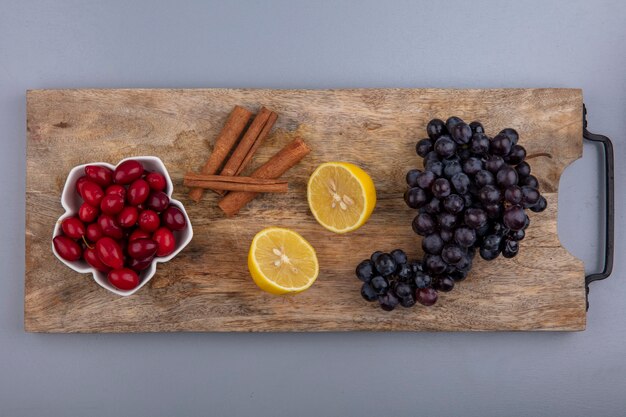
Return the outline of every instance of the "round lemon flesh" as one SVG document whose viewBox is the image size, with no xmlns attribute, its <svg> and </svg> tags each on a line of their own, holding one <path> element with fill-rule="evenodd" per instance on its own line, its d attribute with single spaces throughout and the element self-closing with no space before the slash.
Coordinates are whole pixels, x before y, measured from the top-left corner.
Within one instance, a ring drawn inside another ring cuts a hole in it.
<svg viewBox="0 0 626 417">
<path fill-rule="evenodd" d="M 361 168 L 353 164 L 345 162 L 329 162 L 320 165 L 313 173 L 308 181 L 307 196 L 310 209 L 316 219 L 323 227 L 336 233 L 346 233 L 358 229 L 368 220 L 376 204 L 376 192 L 374 184 L 370 176 Z"/>
<path fill-rule="evenodd" d="M 248 262 L 249 271 L 255 283 L 263 290 L 273 294 L 281 294 L 296 293 L 306 290 L 315 282 L 319 272 L 319 266 L 315 250 L 300 234 L 285 228 L 271 227 L 258 232 L 253 240 L 249 251 Z"/>
</svg>

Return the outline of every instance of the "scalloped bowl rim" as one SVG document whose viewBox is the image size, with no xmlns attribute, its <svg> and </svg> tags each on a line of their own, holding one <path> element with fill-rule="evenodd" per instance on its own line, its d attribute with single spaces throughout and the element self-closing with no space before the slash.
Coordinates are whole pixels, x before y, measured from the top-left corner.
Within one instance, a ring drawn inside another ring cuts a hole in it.
<svg viewBox="0 0 626 417">
<path fill-rule="evenodd" d="M 140 273 L 143 281 L 135 288 L 127 291 L 118 289 L 110 284 L 105 274 L 90 266 L 87 262 L 82 260 L 71 262 L 64 259 L 60 256 L 51 241 L 52 251 L 57 258 L 67 266 L 78 273 L 91 273 L 94 281 L 102 287 L 120 296 L 129 296 L 135 293 L 148 283 L 156 273 L 157 263 L 165 263 L 172 259 L 189 244 L 193 236 L 193 231 L 189 217 L 183 205 L 180 201 L 171 198 L 173 190 L 173 185 L 169 173 L 160 158 L 153 156 L 138 156 L 122 159 L 115 165 L 104 162 L 96 162 L 78 165 L 71 169 L 67 177 L 61 196 L 61 204 L 65 211 L 59 218 L 54 227 L 52 238 L 60 234 L 61 223 L 65 218 L 77 215 L 80 204 L 80 198 L 75 191 L 75 184 L 77 179 L 84 174 L 84 168 L 89 165 L 105 166 L 113 170 L 122 163 L 128 160 L 138 160 L 148 169 L 156 170 L 165 176 L 166 182 L 167 195 L 170 199 L 170 203 L 180 209 L 186 220 L 187 226 L 184 230 L 177 232 L 177 247 L 170 255 L 163 257 L 155 257 L 148 268 Z M 75 203 L 79 205 L 74 208 Z"/>
</svg>

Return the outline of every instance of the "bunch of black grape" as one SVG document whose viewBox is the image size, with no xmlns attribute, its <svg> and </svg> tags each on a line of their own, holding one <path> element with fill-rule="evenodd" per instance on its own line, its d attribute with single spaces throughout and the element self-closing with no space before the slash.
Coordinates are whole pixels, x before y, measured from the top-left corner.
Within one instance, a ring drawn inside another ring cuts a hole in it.
<svg viewBox="0 0 626 417">
<path fill-rule="evenodd" d="M 455 283 L 466 278 L 477 250 L 483 259 L 492 260 L 502 254 L 506 259 L 516 256 L 519 250 L 519 241 L 523 239 L 530 220 L 524 209 L 539 213 L 547 208 L 546 199 L 538 192 L 538 179 L 530 173 L 532 168 L 525 160 L 527 151 L 518 143 L 519 135 L 514 129 L 506 128 L 492 138 L 488 137 L 479 122 L 465 123 L 462 119 L 452 116 L 445 123 L 439 119 L 432 119 L 427 126 L 428 138 L 417 141 L 416 153 L 424 159 L 424 170 L 411 169 L 405 177 L 409 187 L 404 196 L 406 205 L 419 211 L 412 223 L 413 230 L 423 237 L 422 246 L 425 254 L 424 259 L 412 262 L 414 274 L 426 275 L 428 284 L 425 288 L 432 290 L 436 301 L 438 291 L 451 291 Z M 362 295 L 367 300 L 378 299 L 384 309 L 389 310 L 389 298 L 402 301 L 392 282 L 405 282 L 398 279 L 399 270 L 379 269 L 375 252 L 370 261 L 364 261 L 357 268 L 357 276 L 364 281 Z M 358 269 L 368 269 L 369 262 L 375 270 L 370 278 Z M 419 286 L 412 285 L 413 298 L 419 301 Z M 400 286 L 403 295 L 406 287 Z"/>
<path fill-rule="evenodd" d="M 409 262 L 404 251 L 397 249 L 390 253 L 374 252 L 369 259 L 363 261 L 356 267 L 356 275 L 363 283 L 361 290 L 362 297 L 368 301 L 378 301 L 382 309 L 390 312 L 399 304 L 404 307 L 411 307 L 418 302 L 424 305 L 429 306 L 435 303 L 438 295 L 436 290 L 432 288 L 432 277 L 424 271 L 424 264 L 420 261 Z"/>
<path fill-rule="evenodd" d="M 467 257 L 472 258 L 474 248 L 478 248 L 481 256 L 487 260 L 495 259 L 500 253 L 507 258 L 516 256 L 519 249 L 519 241 L 523 239 L 530 221 L 524 209 L 536 212 L 544 211 L 548 203 L 538 190 L 538 179 L 532 175 L 530 165 L 525 161 L 526 151 L 518 142 L 519 137 L 514 129 L 506 128 L 492 138 L 487 137 L 482 126 L 478 121 L 467 124 L 458 117 L 450 117 L 445 123 L 439 119 L 432 119 L 427 126 L 428 138 L 420 140 L 416 146 L 416 153 L 424 159 L 424 171 L 413 169 L 407 173 L 406 180 L 410 188 L 405 192 L 405 201 L 409 207 L 418 209 L 419 213 L 413 221 L 413 230 L 424 237 L 422 245 L 426 255 L 426 264 L 431 264 L 429 271 L 439 273 L 443 268 L 465 271 L 468 265 Z"/>
</svg>

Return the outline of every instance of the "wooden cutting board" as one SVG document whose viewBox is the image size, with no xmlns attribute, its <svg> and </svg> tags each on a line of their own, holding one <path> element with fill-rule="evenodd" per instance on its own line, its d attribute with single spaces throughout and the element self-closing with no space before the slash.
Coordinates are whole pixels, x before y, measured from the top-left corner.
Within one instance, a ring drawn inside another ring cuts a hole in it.
<svg viewBox="0 0 626 417">
<path fill-rule="evenodd" d="M 25 279 L 25 330 L 35 332 L 278 331 L 390 331 L 551 330 L 584 330 L 586 317 L 583 263 L 564 250 L 557 236 L 557 193 L 561 171 L 582 154 L 582 91 L 575 89 L 507 89 L 483 90 L 406 89 L 297 90 L 216 89 L 138 90 L 36 90 L 27 92 L 26 274 Z M 398 308 L 390 313 L 360 299 L 360 282 L 354 276 L 355 265 L 376 250 L 405 249 L 411 257 L 421 256 L 420 238 L 410 230 L 415 212 L 404 205 L 405 171 L 422 164 L 413 149 L 417 140 L 425 136 L 425 124 L 432 118 L 452 115 L 483 122 L 489 136 L 508 126 L 516 128 L 532 160 L 532 168 L 549 203 L 547 212 L 531 215 L 531 223 L 517 258 L 475 262 L 469 277 L 441 296 L 435 307 Z M 194 229 L 194 240 L 175 260 L 160 265 L 152 281 L 134 296 L 121 298 L 99 287 L 89 275 L 76 273 L 59 262 L 50 251 L 53 226 L 62 213 L 60 194 L 68 172 L 76 165 L 96 161 L 116 163 L 125 157 L 154 154 L 165 162 L 175 185 L 173 197 L 186 204 Z M 233 218 L 225 218 L 217 206 L 217 196 L 209 191 L 198 205 L 189 200 L 181 179 L 186 171 L 199 169 L 210 153 L 214 140 L 234 104 L 257 110 L 262 104 L 280 114 L 272 135 L 255 157 L 250 169 L 254 169 L 295 136 L 301 136 L 313 151 L 284 177 L 290 181 L 289 194 L 260 196 Z M 319 226 L 306 207 L 306 180 L 319 163 L 343 159 L 361 165 L 375 180 L 379 204 L 367 224 L 355 232 L 337 236 Z M 296 296 L 273 296 L 260 291 L 248 276 L 246 256 L 253 234 L 267 226 L 282 226 L 296 229 L 316 247 L 321 268 L 319 278 L 309 290 Z"/>
</svg>

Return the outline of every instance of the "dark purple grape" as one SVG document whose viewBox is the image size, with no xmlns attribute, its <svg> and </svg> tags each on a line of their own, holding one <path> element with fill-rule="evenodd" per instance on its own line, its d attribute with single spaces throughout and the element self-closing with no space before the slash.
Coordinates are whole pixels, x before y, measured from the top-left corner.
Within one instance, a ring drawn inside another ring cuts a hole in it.
<svg viewBox="0 0 626 417">
<path fill-rule="evenodd" d="M 440 206 L 440 200 L 434 197 L 422 208 L 426 213 L 432 214 L 436 214 L 440 213 L 441 209 Z"/>
<path fill-rule="evenodd" d="M 370 285 L 375 292 L 379 295 L 384 294 L 388 291 L 389 286 L 389 282 L 383 277 L 379 275 L 377 275 L 372 278 L 370 282 Z"/>
<path fill-rule="evenodd" d="M 490 142 L 488 137 L 482 133 L 475 133 L 471 140 L 470 148 L 473 153 L 477 155 L 481 155 L 486 154 L 489 150 Z"/>
<path fill-rule="evenodd" d="M 447 197 L 451 192 L 451 188 L 450 183 L 447 179 L 443 178 L 437 178 L 433 183 L 431 190 L 433 195 L 437 198 L 441 199 Z"/>
<path fill-rule="evenodd" d="M 541 196 L 537 189 L 528 186 L 524 186 L 521 188 L 523 196 L 523 200 L 522 198 L 524 208 L 528 208 L 534 206 L 539 200 Z"/>
<path fill-rule="evenodd" d="M 464 280 L 467 276 L 468 274 L 468 270 L 466 270 L 454 269 L 453 271 L 448 274 L 448 276 L 454 280 L 454 282 L 460 282 Z"/>
<path fill-rule="evenodd" d="M 404 195 L 404 200 L 408 207 L 415 209 L 418 209 L 424 205 L 428 202 L 428 196 L 424 190 L 418 187 L 414 187 L 407 190 Z"/>
<path fill-rule="evenodd" d="M 409 296 L 402 298 L 401 297 L 399 303 L 402 307 L 406 308 L 410 308 L 416 304 L 416 299 L 412 292 Z"/>
<path fill-rule="evenodd" d="M 481 247 L 479 251 L 481 257 L 486 260 L 489 261 L 494 259 L 498 257 L 501 251 L 497 250 L 489 250 L 482 247 Z"/>
<path fill-rule="evenodd" d="M 433 150 L 433 143 L 430 139 L 426 138 L 427 139 L 422 139 L 417 142 L 416 147 L 416 153 L 421 157 L 426 157 L 427 154 Z"/>
<path fill-rule="evenodd" d="M 502 238 L 500 235 L 496 234 L 493 234 L 486 236 L 483 240 L 481 247 L 487 250 L 499 250 L 502 242 Z"/>
<path fill-rule="evenodd" d="M 384 253 L 380 251 L 376 251 L 371 255 L 370 260 L 375 263 L 378 257 Z"/>
<path fill-rule="evenodd" d="M 452 240 L 454 236 L 454 231 L 451 229 L 441 229 L 439 232 L 439 234 L 442 240 L 447 243 L 451 241 L 453 241 Z"/>
<path fill-rule="evenodd" d="M 511 204 L 519 204 L 522 200 L 523 195 L 522 194 L 522 190 L 519 186 L 515 185 L 514 185 L 507 188 L 506 189 L 504 195 L 505 201 L 506 201 Z"/>
<path fill-rule="evenodd" d="M 415 276 L 414 281 L 417 288 L 420 289 L 428 287 L 431 285 L 432 280 L 431 276 L 423 272 L 420 271 L 415 273 Z"/>
<path fill-rule="evenodd" d="M 408 260 L 406 254 L 403 250 L 399 249 L 396 249 L 389 253 L 394 259 L 397 265 L 406 264 Z"/>
<path fill-rule="evenodd" d="M 404 263 L 399 265 L 396 272 L 397 277 L 402 281 L 407 281 L 413 278 L 414 274 L 412 267 L 408 264 Z"/>
<path fill-rule="evenodd" d="M 438 223 L 441 229 L 448 230 L 452 230 L 456 224 L 457 222 L 457 217 L 453 214 L 444 212 L 438 215 Z"/>
<path fill-rule="evenodd" d="M 389 253 L 384 253 L 377 257 L 374 265 L 379 274 L 385 277 L 392 275 L 396 271 L 397 265 L 394 259 Z"/>
<path fill-rule="evenodd" d="M 397 283 L 393 288 L 393 293 L 394 291 L 395 295 L 401 299 L 412 295 L 413 291 L 410 285 L 406 283 Z"/>
<path fill-rule="evenodd" d="M 457 194 L 452 194 L 445 198 L 443 202 L 443 206 L 445 210 L 452 214 L 456 214 L 462 211 L 464 207 L 464 199 Z"/>
<path fill-rule="evenodd" d="M 433 255 L 427 254 L 424 259 L 426 270 L 430 273 L 435 275 L 440 274 L 444 272 L 447 266 L 443 259 L 438 255 Z"/>
<path fill-rule="evenodd" d="M 375 274 L 375 270 L 374 265 L 372 261 L 368 259 L 363 261 L 357 265 L 356 270 L 356 275 L 358 279 L 366 283 L 370 281 Z"/>
<path fill-rule="evenodd" d="M 519 251 L 519 245 L 518 241 L 508 239 L 504 241 L 504 246 L 502 250 L 502 255 L 506 258 L 511 258 L 517 255 Z"/>
<path fill-rule="evenodd" d="M 418 234 L 424 236 L 431 234 L 436 230 L 436 223 L 432 216 L 427 213 L 419 213 L 414 219 L 412 223 L 413 230 Z"/>
<path fill-rule="evenodd" d="M 431 306 L 435 304 L 437 300 L 438 296 L 437 291 L 432 288 L 428 287 L 426 288 L 422 288 L 417 291 L 416 298 L 419 303 L 425 306 Z"/>
<path fill-rule="evenodd" d="M 422 241 L 422 248 L 426 254 L 431 254 L 436 255 L 440 254 L 442 249 L 444 245 L 443 241 L 438 233 L 434 233 L 425 237 Z"/>
<path fill-rule="evenodd" d="M 547 200 L 542 196 L 541 195 L 538 201 L 534 206 L 530 207 L 530 210 L 534 212 L 543 212 L 547 207 Z"/>
<path fill-rule="evenodd" d="M 476 241 L 476 234 L 474 230 L 466 226 L 462 226 L 457 228 L 454 233 L 454 239 L 457 243 L 463 247 L 469 247 L 473 245 Z"/>
<path fill-rule="evenodd" d="M 443 166 L 442 162 L 437 160 L 438 161 L 430 160 L 432 161 L 427 161 L 425 165 L 425 170 L 434 173 L 436 177 L 440 177 L 442 175 L 443 171 Z"/>
<path fill-rule="evenodd" d="M 484 205 L 494 204 L 500 201 L 501 195 L 499 189 L 492 185 L 486 185 L 480 189 L 478 196 L 480 200 Z"/>
<path fill-rule="evenodd" d="M 491 155 L 484 163 L 486 170 L 494 174 L 496 174 L 505 164 L 504 160 L 499 156 L 495 155 Z"/>
<path fill-rule="evenodd" d="M 442 259 L 447 263 L 453 265 L 460 261 L 464 254 L 463 250 L 460 246 L 453 244 L 446 244 L 443 248 L 441 254 Z"/>
<path fill-rule="evenodd" d="M 446 127 L 448 132 L 452 132 L 453 131 L 455 126 L 459 123 L 461 123 L 464 121 L 460 118 L 455 116 L 450 116 L 446 121 Z"/>
<path fill-rule="evenodd" d="M 435 173 L 429 170 L 422 172 L 416 179 L 417 186 L 418 186 L 425 190 L 430 189 L 436 177 Z"/>
<path fill-rule="evenodd" d="M 475 183 L 478 188 L 481 188 L 487 185 L 491 185 L 495 184 L 495 178 L 493 174 L 489 171 L 485 170 L 480 170 L 475 174 L 475 178 L 474 179 Z"/>
<path fill-rule="evenodd" d="M 374 301 L 378 299 L 378 295 L 377 293 L 372 287 L 369 283 L 363 283 L 362 287 L 361 288 L 361 295 L 365 300 L 370 302 Z"/>
<path fill-rule="evenodd" d="M 455 266 L 458 271 L 462 271 L 469 272 L 472 266 L 474 254 L 467 253 L 465 254 L 464 255 L 459 262 L 457 262 Z M 473 247 L 472 250 L 474 250 Z"/>
<path fill-rule="evenodd" d="M 538 189 L 539 187 L 539 183 L 536 177 L 532 175 L 528 175 L 521 183 L 521 185 L 523 185 L 531 187 Z"/>
<path fill-rule="evenodd" d="M 517 231 L 510 231 L 508 235 L 509 239 L 520 241 L 524 239 L 525 235 L 525 231 L 523 230 L 519 230 Z"/>
<path fill-rule="evenodd" d="M 421 173 L 421 170 L 417 169 L 413 169 L 408 171 L 405 178 L 406 182 L 409 187 L 414 187 L 418 186 L 417 179 Z"/>
<path fill-rule="evenodd" d="M 530 166 L 527 162 L 523 161 L 524 162 L 519 163 L 515 168 L 517 172 L 520 179 L 527 178 L 530 174 L 531 170 Z"/>
<path fill-rule="evenodd" d="M 526 155 L 526 151 L 524 147 L 520 145 L 513 145 L 510 152 L 504 159 L 504 161 L 512 165 L 516 165 L 524 161 Z"/>
<path fill-rule="evenodd" d="M 490 147 L 490 151 L 495 155 L 501 156 L 505 156 L 509 154 L 513 145 L 511 139 L 507 136 L 500 134 L 495 136 L 491 142 Z"/>
<path fill-rule="evenodd" d="M 378 300 L 380 305 L 383 310 L 387 311 L 391 311 L 398 305 L 399 301 L 397 297 L 391 292 L 387 292 L 386 294 L 379 296 Z"/>
<path fill-rule="evenodd" d="M 472 121 L 469 125 L 473 133 L 484 133 L 484 128 L 482 124 L 480 122 L 476 121 Z"/>
<path fill-rule="evenodd" d="M 465 224 L 471 228 L 475 229 L 479 229 L 487 223 L 487 214 L 482 209 L 476 208 L 470 208 L 465 211 L 465 217 L 464 215 Z"/>
<path fill-rule="evenodd" d="M 469 158 L 463 162 L 462 168 L 464 173 L 468 175 L 474 175 L 478 172 L 483 169 L 483 164 L 481 160 L 475 157 L 471 157 Z"/>
<path fill-rule="evenodd" d="M 517 131 L 511 128 L 505 128 L 499 132 L 499 135 L 507 136 L 513 145 L 517 144 L 519 137 Z"/>
<path fill-rule="evenodd" d="M 465 208 L 471 207 L 473 203 L 472 195 L 470 194 L 464 194 L 463 196 L 464 200 L 464 204 Z"/>
<path fill-rule="evenodd" d="M 448 158 L 455 154 L 456 148 L 456 144 L 450 137 L 446 136 L 441 136 L 435 143 L 434 148 L 438 155 L 444 158 Z"/>
<path fill-rule="evenodd" d="M 451 177 L 450 181 L 456 192 L 461 195 L 467 193 L 469 186 L 471 182 L 469 178 L 466 174 L 460 172 Z"/>
<path fill-rule="evenodd" d="M 460 145 L 467 144 L 470 140 L 472 136 L 472 130 L 470 126 L 463 122 L 461 122 L 456 124 L 450 134 L 455 142 Z"/>
<path fill-rule="evenodd" d="M 460 173 L 462 172 L 462 168 L 460 163 L 458 161 L 454 160 L 445 160 L 443 161 L 444 167 L 443 173 L 445 177 L 449 179 L 455 175 L 455 174 Z"/>
<path fill-rule="evenodd" d="M 436 290 L 444 292 L 451 292 L 454 287 L 455 282 L 451 277 L 447 276 L 443 276 L 438 278 L 435 282 L 436 283 L 434 286 Z"/>
<path fill-rule="evenodd" d="M 496 180 L 497 184 L 504 188 L 505 188 L 518 184 L 518 177 L 517 173 L 515 169 L 507 165 L 505 165 L 497 172 L 496 176 Z"/>
<path fill-rule="evenodd" d="M 429 161 L 439 161 L 440 159 L 438 154 L 433 150 L 427 153 L 427 154 L 424 158 L 424 164 L 425 164 Z"/>
<path fill-rule="evenodd" d="M 511 230 L 516 231 L 524 228 L 526 221 L 527 216 L 525 215 L 524 210 L 521 206 L 517 205 L 513 205 L 505 209 L 503 217 L 503 221 L 505 226 Z"/>
<path fill-rule="evenodd" d="M 442 135 L 447 133 L 446 125 L 442 120 L 438 119 L 432 119 L 427 125 L 426 129 L 429 137 L 434 140 L 438 139 Z"/>
<path fill-rule="evenodd" d="M 502 204 L 498 203 L 493 203 L 495 204 L 485 204 L 483 208 L 487 214 L 488 219 L 497 219 L 501 217 L 502 211 Z"/>
</svg>

